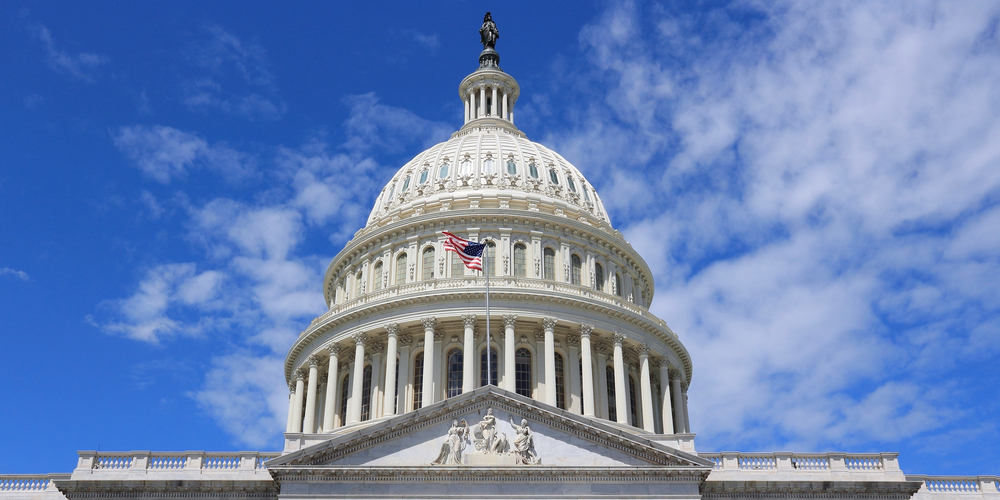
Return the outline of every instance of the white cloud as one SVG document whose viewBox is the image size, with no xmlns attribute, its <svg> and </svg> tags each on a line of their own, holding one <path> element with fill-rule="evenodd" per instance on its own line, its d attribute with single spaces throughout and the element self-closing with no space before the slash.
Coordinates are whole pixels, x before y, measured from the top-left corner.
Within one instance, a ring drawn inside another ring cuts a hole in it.
<svg viewBox="0 0 1000 500">
<path fill-rule="evenodd" d="M 34 36 L 44 44 L 47 53 L 49 65 L 55 70 L 89 83 L 94 83 L 98 76 L 100 67 L 110 62 L 108 57 L 88 52 L 81 52 L 74 54 L 58 49 L 50 32 L 45 26 L 38 25 L 32 29 Z"/>
<path fill-rule="evenodd" d="M 13 277 L 22 281 L 30 281 L 31 279 L 29 275 L 26 272 L 11 268 L 7 267 L 2 267 L 0 270 L 0 276 L 9 276 Z"/>
<path fill-rule="evenodd" d="M 197 168 L 208 168 L 222 174 L 229 180 L 236 180 L 249 174 L 255 167 L 253 158 L 230 147 L 223 143 L 209 144 L 197 134 L 185 132 L 171 127 L 161 126 L 145 126 L 137 125 L 121 127 L 113 137 L 115 145 L 146 175 L 164 184 L 168 184 L 172 179 L 184 179 L 190 170 Z"/>
</svg>

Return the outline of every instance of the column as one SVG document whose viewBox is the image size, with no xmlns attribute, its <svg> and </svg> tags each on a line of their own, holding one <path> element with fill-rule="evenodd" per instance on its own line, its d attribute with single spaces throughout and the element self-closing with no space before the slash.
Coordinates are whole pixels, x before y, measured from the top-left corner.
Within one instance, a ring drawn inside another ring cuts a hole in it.
<svg viewBox="0 0 1000 500">
<path fill-rule="evenodd" d="M 382 393 L 383 381 L 381 377 L 383 372 L 381 363 L 384 344 L 380 341 L 376 341 L 371 344 L 372 352 L 371 356 L 372 374 L 370 397 L 370 408 L 369 419 L 372 420 L 381 417 L 381 398 L 379 397 Z"/>
<path fill-rule="evenodd" d="M 399 325 L 396 323 L 391 323 L 386 326 L 387 335 L 385 388 L 383 406 L 383 416 L 391 416 L 396 414 L 395 402 L 397 389 L 396 380 L 396 359 Z"/>
<path fill-rule="evenodd" d="M 445 399 L 446 393 L 446 387 L 443 375 L 446 370 L 446 363 L 445 354 L 443 346 L 444 332 L 437 329 L 434 333 L 434 341 L 433 348 L 435 352 L 435 358 L 438 362 L 439 366 L 435 366 L 433 370 L 433 383 L 432 387 L 434 392 L 434 401 L 436 402 Z"/>
<path fill-rule="evenodd" d="M 650 433 L 655 433 L 655 422 L 653 412 L 652 390 L 651 386 L 649 364 L 649 348 L 647 344 L 643 343 L 639 348 L 640 378 L 640 386 L 642 407 L 643 425 L 644 430 Z"/>
<path fill-rule="evenodd" d="M 556 323 L 556 318 L 543 318 L 542 322 L 543 326 L 545 347 L 545 364 L 544 368 L 545 378 L 545 403 L 556 406 L 557 402 L 556 395 L 556 381 L 554 339 L 554 327 Z"/>
<path fill-rule="evenodd" d="M 545 364 L 544 345 L 544 332 L 540 329 L 536 329 L 533 336 L 535 341 L 534 346 L 533 366 L 534 372 L 532 376 L 535 383 L 535 387 L 531 394 L 531 397 L 544 402 L 546 392 L 545 389 L 545 373 L 544 368 Z"/>
<path fill-rule="evenodd" d="M 691 432 L 690 425 L 690 420 L 688 412 L 688 399 L 687 390 L 688 386 L 686 384 L 682 386 L 683 396 L 683 404 L 684 426 L 684 430 L 687 434 Z"/>
<path fill-rule="evenodd" d="M 613 354 L 614 372 L 615 378 L 614 382 L 616 401 L 617 423 L 628 424 L 630 409 L 628 403 L 627 394 L 626 375 L 623 357 L 623 343 L 625 336 L 618 332 L 615 332 L 612 338 L 613 344 Z"/>
<path fill-rule="evenodd" d="M 289 384 L 289 393 L 288 416 L 286 422 L 286 433 L 290 433 L 293 432 L 294 415 L 295 397 L 295 391 L 294 384 Z"/>
<path fill-rule="evenodd" d="M 480 86 L 479 107 L 478 105 L 479 113 L 479 117 L 485 117 L 485 100 L 486 102 L 485 93 L 485 85 L 481 87 Z"/>
<path fill-rule="evenodd" d="M 580 332 L 581 356 L 583 374 L 582 380 L 583 392 L 583 415 L 593 417 L 595 416 L 593 377 L 593 371 L 591 347 L 591 334 L 594 328 L 594 325 L 580 325 Z"/>
<path fill-rule="evenodd" d="M 434 328 L 436 324 L 436 317 L 421 318 L 424 328 L 423 389 L 421 407 L 425 407 L 437 401 L 434 384 L 435 376 L 435 361 Z"/>
<path fill-rule="evenodd" d="M 348 425 L 361 421 L 363 379 L 364 361 L 364 350 L 367 337 L 363 332 L 359 332 L 352 335 L 356 345 L 355 352 L 354 371 L 351 377 L 352 385 L 351 389 L 352 393 L 348 403 L 348 413 L 346 421 Z"/>
<path fill-rule="evenodd" d="M 305 421 L 303 427 L 303 433 L 315 433 L 316 401 L 318 378 L 318 373 L 319 359 L 315 356 L 311 356 L 308 360 L 309 367 L 308 390 L 306 397 Z"/>
<path fill-rule="evenodd" d="M 464 328 L 463 367 L 463 378 L 462 393 L 471 392 L 475 387 L 475 340 L 474 329 L 476 321 L 476 315 L 463 315 L 462 320 Z"/>
<path fill-rule="evenodd" d="M 296 373 L 294 408 L 293 411 L 293 424 L 291 432 L 296 433 L 302 432 L 302 420 L 303 400 L 305 389 L 305 375 L 300 368 Z"/>
<path fill-rule="evenodd" d="M 337 409 L 335 402 L 337 390 L 337 377 L 339 372 L 338 359 L 339 348 L 336 344 L 326 347 L 329 354 L 329 362 L 323 424 L 324 431 L 328 432 L 334 429 L 334 416 Z"/>
<path fill-rule="evenodd" d="M 582 408 L 581 387 L 581 361 L 579 352 L 580 338 L 570 333 L 566 339 L 568 359 L 565 369 L 569 370 L 568 377 L 569 395 L 567 406 L 568 410 L 576 414 L 583 414 Z"/>
<path fill-rule="evenodd" d="M 396 375 L 398 379 L 396 400 L 398 400 L 394 414 L 401 414 L 406 412 L 410 392 L 409 388 L 411 372 L 409 365 L 410 357 L 410 348 L 412 341 L 412 335 L 403 335 L 398 338 L 399 352 L 399 369 Z"/>
<path fill-rule="evenodd" d="M 661 396 L 661 402 L 662 406 L 661 413 L 663 434 L 674 434 L 674 429 L 671 406 L 671 397 L 669 367 L 664 359 L 660 357 L 660 374 Z"/>
<path fill-rule="evenodd" d="M 503 119 L 508 120 L 509 120 L 508 115 L 508 93 L 504 91 L 502 99 L 502 115 Z"/>
<path fill-rule="evenodd" d="M 491 107 L 490 111 L 490 115 L 495 117 L 499 114 L 497 112 L 499 105 L 497 98 L 497 90 L 496 86 L 492 86 L 492 90 Z"/>
<path fill-rule="evenodd" d="M 515 354 L 516 350 L 515 337 L 515 326 L 517 315 L 508 314 L 503 316 L 503 321 L 505 330 L 504 345 L 504 366 L 503 375 L 504 389 L 512 392 L 516 392 L 516 375 Z"/>
<path fill-rule="evenodd" d="M 607 369 L 606 371 L 607 361 L 606 357 L 607 351 L 607 344 L 601 342 L 597 342 L 595 348 L 597 354 L 598 385 L 597 402 L 595 403 L 598 407 L 595 414 L 600 417 L 606 419 L 610 419 L 608 395 L 608 390 Z"/>
<path fill-rule="evenodd" d="M 467 99 L 463 99 L 464 105 L 464 123 L 467 123 L 470 119 L 469 113 L 470 109 L 470 99 L 467 95 Z"/>
<path fill-rule="evenodd" d="M 674 417 L 674 425 L 675 433 L 684 433 L 686 426 L 684 420 L 681 383 L 681 376 L 679 370 L 670 370 L 669 374 L 670 376 L 671 390 L 673 399 Z"/>
<path fill-rule="evenodd" d="M 474 91 L 469 93 L 469 112 L 470 120 L 477 118 L 476 107 L 476 95 Z"/>
</svg>

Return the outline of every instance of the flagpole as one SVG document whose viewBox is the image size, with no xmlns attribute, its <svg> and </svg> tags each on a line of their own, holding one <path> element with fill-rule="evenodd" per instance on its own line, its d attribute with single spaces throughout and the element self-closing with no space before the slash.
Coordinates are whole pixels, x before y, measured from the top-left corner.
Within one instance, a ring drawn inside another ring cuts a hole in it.
<svg viewBox="0 0 1000 500">
<path fill-rule="evenodd" d="M 484 263 L 484 274 L 486 278 L 486 312 L 487 348 L 486 352 L 487 364 L 487 385 L 491 385 L 491 351 L 492 353 L 490 330 L 489 287 L 489 279 L 488 244 L 486 244 L 483 249 Z"/>
</svg>

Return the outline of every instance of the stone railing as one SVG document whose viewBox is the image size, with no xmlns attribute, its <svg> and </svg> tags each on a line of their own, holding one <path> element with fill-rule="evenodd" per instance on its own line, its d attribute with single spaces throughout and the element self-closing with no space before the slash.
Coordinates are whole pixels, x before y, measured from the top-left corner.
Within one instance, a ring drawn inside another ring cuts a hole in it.
<svg viewBox="0 0 1000 500">
<path fill-rule="evenodd" d="M 231 452 L 208 452 L 202 451 L 168 452 L 135 451 L 127 452 L 109 452 L 81 451 L 76 469 L 73 474 L 75 480 L 79 474 L 113 474 L 132 473 L 151 474 L 174 473 L 203 473 L 230 472 L 244 474 L 254 474 L 265 470 L 264 462 L 281 454 L 276 452 L 259 452 L 253 451 Z"/>
<path fill-rule="evenodd" d="M 824 453 L 802 453 L 782 452 L 760 453 L 722 452 L 720 453 L 699 453 L 700 457 L 711 461 L 715 464 L 711 478 L 732 480 L 737 476 L 749 478 L 753 476 L 801 476 L 803 480 L 813 480 L 804 476 L 821 476 L 850 475 L 852 479 L 862 479 L 855 476 L 866 476 L 871 480 L 902 480 L 903 476 L 897 461 L 898 453 L 851 454 L 834 452 Z"/>
<path fill-rule="evenodd" d="M 12 493 L 56 491 L 52 482 L 53 479 L 68 479 L 71 474 L 23 474 L 19 475 L 0 475 L 0 495 L 7 496 Z"/>
<path fill-rule="evenodd" d="M 944 500 L 948 498 L 965 499 L 982 498 L 989 499 L 1000 499 L 1000 477 L 996 476 L 941 476 L 911 475 L 907 474 L 906 481 L 919 481 L 923 483 L 920 489 L 914 497 L 915 499 L 932 496 L 936 499 Z"/>
</svg>

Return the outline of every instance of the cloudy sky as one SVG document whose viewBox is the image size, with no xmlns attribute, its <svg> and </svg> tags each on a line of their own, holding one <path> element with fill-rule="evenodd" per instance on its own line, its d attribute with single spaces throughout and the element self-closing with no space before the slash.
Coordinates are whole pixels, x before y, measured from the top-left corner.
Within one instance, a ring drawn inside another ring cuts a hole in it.
<svg viewBox="0 0 1000 500">
<path fill-rule="evenodd" d="M 499 26 L 502 66 L 522 83 L 517 123 L 530 138 L 563 153 L 599 189 L 615 222 L 652 267 L 657 284 L 652 309 L 680 334 L 695 362 L 690 411 L 699 450 L 899 451 L 906 473 L 1000 474 L 1000 201 L 1000 3 L 916 1 L 852 2 L 482 3 L 412 3 L 345 10 L 333 2 L 305 7 L 268 3 L 1 3 L 0 8 L 0 349 L 2 473 L 69 472 L 77 450 L 278 450 L 287 407 L 281 365 L 289 343 L 324 307 L 319 286 L 326 264 L 363 223 L 375 195 L 399 166 L 461 125 L 457 84 L 477 66 L 479 22 L 489 8 Z"/>
</svg>

